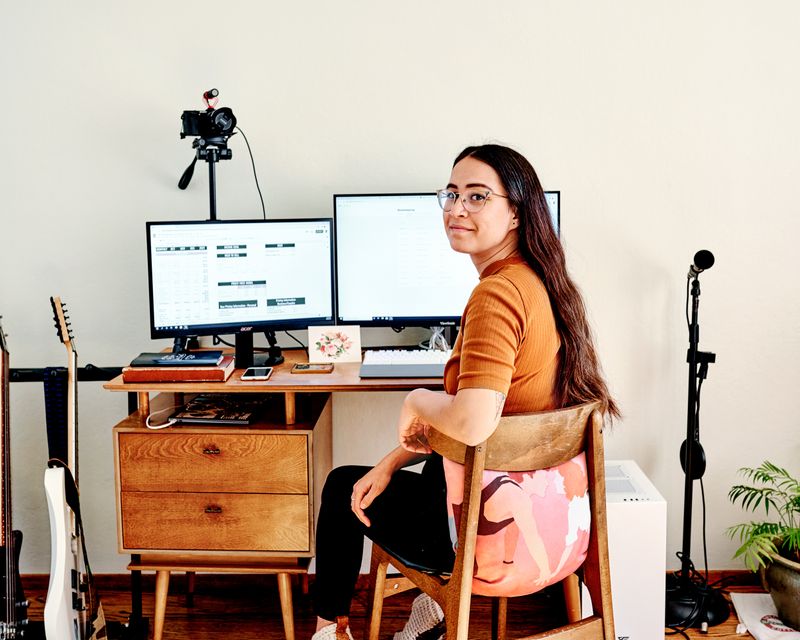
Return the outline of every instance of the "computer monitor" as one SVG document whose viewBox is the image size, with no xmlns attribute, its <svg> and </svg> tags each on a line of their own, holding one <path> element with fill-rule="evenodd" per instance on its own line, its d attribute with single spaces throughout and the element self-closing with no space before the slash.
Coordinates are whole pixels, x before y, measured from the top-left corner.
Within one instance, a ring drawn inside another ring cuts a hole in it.
<svg viewBox="0 0 800 640">
<path fill-rule="evenodd" d="M 478 275 L 468 256 L 451 250 L 443 227 L 442 214 L 435 193 L 404 193 L 400 194 L 334 194 L 334 215 L 336 227 L 337 302 L 337 321 L 341 324 L 390 327 L 429 326 L 457 326 L 471 291 L 478 282 Z M 554 191 L 546 193 L 555 229 L 559 228 L 560 192 Z"/>
<path fill-rule="evenodd" d="M 237 367 L 252 365 L 252 332 L 266 332 L 271 345 L 275 347 L 274 332 L 280 330 L 304 329 L 310 325 L 332 324 L 334 320 L 333 221 L 325 219 L 248 220 L 188 222 L 147 222 L 147 241 L 151 338 L 175 338 L 178 345 L 188 336 L 236 334 Z M 272 356 L 278 356 L 279 350 L 273 349 Z"/>
</svg>

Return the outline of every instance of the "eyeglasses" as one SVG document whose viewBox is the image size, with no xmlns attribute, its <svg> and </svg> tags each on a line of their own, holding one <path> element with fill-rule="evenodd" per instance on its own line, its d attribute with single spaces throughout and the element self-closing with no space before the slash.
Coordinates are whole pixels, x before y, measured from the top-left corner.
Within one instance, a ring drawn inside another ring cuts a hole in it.
<svg viewBox="0 0 800 640">
<path fill-rule="evenodd" d="M 458 200 L 461 200 L 464 209 L 470 213 L 476 213 L 482 210 L 490 197 L 495 197 L 508 198 L 508 196 L 494 193 L 490 190 L 483 188 L 470 188 L 461 193 L 445 189 L 437 190 L 437 198 L 440 206 L 446 212 L 450 212 L 453 208 Z"/>
</svg>

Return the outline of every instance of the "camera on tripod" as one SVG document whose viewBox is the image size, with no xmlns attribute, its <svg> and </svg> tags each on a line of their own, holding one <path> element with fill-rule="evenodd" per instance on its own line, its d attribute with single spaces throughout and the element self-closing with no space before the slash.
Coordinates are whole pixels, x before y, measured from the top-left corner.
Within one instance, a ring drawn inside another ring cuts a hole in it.
<svg viewBox="0 0 800 640">
<path fill-rule="evenodd" d="M 181 117 L 182 121 L 182 129 L 180 135 L 182 139 L 187 137 L 196 136 L 204 138 L 213 138 L 231 135 L 236 125 L 236 118 L 230 108 L 224 107 L 217 109 L 210 108 L 205 111 L 184 111 Z"/>
<path fill-rule="evenodd" d="M 204 111 L 192 110 L 184 110 L 181 117 L 182 122 L 181 139 L 188 137 L 196 136 L 209 142 L 221 139 L 223 143 L 226 138 L 233 134 L 237 121 L 231 109 L 227 107 L 216 108 L 209 103 L 218 97 L 219 93 L 218 89 L 212 89 L 202 94 L 208 108 Z"/>
<path fill-rule="evenodd" d="M 195 158 L 182 175 L 177 186 L 182 190 L 187 188 L 192 178 L 197 159 L 207 162 L 209 167 L 210 219 L 216 220 L 216 189 L 214 164 L 220 161 L 231 159 L 233 153 L 227 146 L 228 140 L 235 132 L 237 121 L 231 109 L 226 107 L 216 108 L 219 91 L 213 88 L 203 93 L 203 98 L 207 107 L 206 111 L 186 110 L 181 114 L 182 128 L 180 138 L 195 137 L 191 147 L 196 150 Z"/>
</svg>

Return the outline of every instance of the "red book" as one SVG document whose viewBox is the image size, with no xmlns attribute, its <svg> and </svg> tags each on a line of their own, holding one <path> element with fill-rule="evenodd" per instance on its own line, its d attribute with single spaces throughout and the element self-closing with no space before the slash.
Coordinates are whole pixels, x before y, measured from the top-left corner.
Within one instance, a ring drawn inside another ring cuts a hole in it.
<svg viewBox="0 0 800 640">
<path fill-rule="evenodd" d="M 122 372 L 122 378 L 124 383 L 141 382 L 224 382 L 230 377 L 234 370 L 234 355 L 225 355 L 220 363 L 215 366 L 205 366 L 195 367 L 189 366 L 167 367 L 163 366 L 151 367 L 123 367 Z"/>
</svg>

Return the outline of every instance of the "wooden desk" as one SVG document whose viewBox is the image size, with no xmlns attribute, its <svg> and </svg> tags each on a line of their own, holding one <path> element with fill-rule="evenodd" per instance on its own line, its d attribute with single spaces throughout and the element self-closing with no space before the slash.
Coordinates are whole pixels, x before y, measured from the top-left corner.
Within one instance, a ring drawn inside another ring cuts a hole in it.
<svg viewBox="0 0 800 640">
<path fill-rule="evenodd" d="M 360 379 L 358 363 L 338 363 L 331 374 L 291 374 L 292 364 L 306 361 L 305 350 L 285 350 L 286 363 L 276 366 L 269 381 L 242 381 L 239 369 L 225 383 L 123 383 L 121 375 L 103 386 L 110 391 L 137 392 L 139 409 L 113 428 L 118 552 L 131 555 L 133 617 L 141 614 L 140 571 L 157 571 L 154 639 L 161 640 L 170 572 L 175 571 L 198 572 L 277 573 L 286 640 L 294 639 L 290 574 L 306 574 L 309 559 L 314 555 L 314 535 L 322 484 L 332 464 L 332 392 L 412 390 L 419 387 L 442 389 L 441 379 Z M 145 421 L 149 413 L 182 403 L 185 393 L 262 393 L 275 394 L 266 418 L 245 427 L 184 425 L 158 430 L 146 429 Z"/>
</svg>

